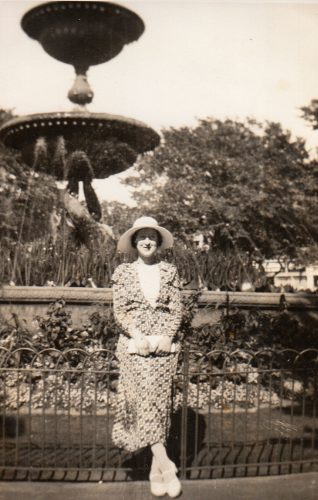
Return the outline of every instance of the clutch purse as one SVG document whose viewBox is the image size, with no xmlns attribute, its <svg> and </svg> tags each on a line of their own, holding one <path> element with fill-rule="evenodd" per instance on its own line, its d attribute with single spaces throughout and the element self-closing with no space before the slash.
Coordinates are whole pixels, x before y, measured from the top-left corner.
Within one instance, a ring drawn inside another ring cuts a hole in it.
<svg viewBox="0 0 318 500">
<path fill-rule="evenodd" d="M 162 336 L 158 335 L 147 335 L 145 337 L 149 344 L 150 348 L 150 353 L 155 352 L 159 344 L 159 342 Z M 128 342 L 128 353 L 131 354 L 135 354 L 138 352 L 136 347 L 134 338 L 130 338 Z M 170 353 L 174 353 L 176 350 L 176 344 L 172 342 L 171 346 Z"/>
</svg>

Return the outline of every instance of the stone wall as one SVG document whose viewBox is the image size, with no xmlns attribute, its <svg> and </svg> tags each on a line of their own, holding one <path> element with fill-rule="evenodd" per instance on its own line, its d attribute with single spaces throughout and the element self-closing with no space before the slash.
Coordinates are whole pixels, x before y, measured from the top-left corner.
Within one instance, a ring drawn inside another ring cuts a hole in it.
<svg viewBox="0 0 318 500">
<path fill-rule="evenodd" d="M 11 318 L 13 313 L 30 324 L 35 316 L 44 316 L 50 303 L 63 298 L 72 314 L 73 325 L 78 327 L 99 307 L 103 305 L 110 306 L 112 302 L 112 290 L 108 288 L 79 288 L 57 287 L 13 287 L 5 286 L 0 289 L 0 314 L 7 319 Z M 220 316 L 222 308 L 227 307 L 231 308 L 235 307 L 244 309 L 259 308 L 267 310 L 277 310 L 283 303 L 287 309 L 292 310 L 308 325 L 318 326 L 318 295 L 306 294 L 291 294 L 240 292 L 217 292 L 203 291 L 199 299 L 200 308 L 194 320 L 195 325 L 217 321 Z M 187 289 L 183 294 L 188 295 L 193 292 Z"/>
</svg>

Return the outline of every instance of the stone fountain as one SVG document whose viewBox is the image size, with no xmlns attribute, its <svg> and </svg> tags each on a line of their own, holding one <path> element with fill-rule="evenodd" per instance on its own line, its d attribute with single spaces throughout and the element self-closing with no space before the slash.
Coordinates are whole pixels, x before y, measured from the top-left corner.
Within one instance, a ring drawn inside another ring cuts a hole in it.
<svg viewBox="0 0 318 500">
<path fill-rule="evenodd" d="M 21 23 L 23 29 L 29 37 L 38 41 L 48 54 L 61 62 L 73 65 L 76 75 L 74 84 L 67 96 L 75 106 L 72 111 L 34 114 L 13 119 L 4 124 L 0 130 L 0 137 L 7 146 L 20 150 L 24 161 L 35 170 L 42 170 L 60 180 L 68 180 L 71 192 L 78 193 L 78 182 L 83 181 L 85 195 L 92 192 L 91 182 L 93 178 L 102 179 L 126 169 L 136 161 L 138 155 L 155 148 L 160 142 L 159 134 L 145 124 L 130 118 L 103 113 L 90 113 L 85 106 L 93 100 L 93 93 L 87 80 L 87 72 L 90 66 L 105 63 L 119 54 L 125 45 L 138 40 L 144 30 L 144 24 L 138 15 L 124 7 L 109 2 L 60 1 L 41 4 L 27 12 L 23 17 Z M 76 169 L 67 167 L 67 160 L 80 151 L 84 162 Z M 46 158 L 45 163 L 39 151 L 45 152 Z M 101 214 L 97 214 L 95 209 L 95 218 L 99 219 Z M 85 169 L 85 162 L 90 165 Z"/>
</svg>

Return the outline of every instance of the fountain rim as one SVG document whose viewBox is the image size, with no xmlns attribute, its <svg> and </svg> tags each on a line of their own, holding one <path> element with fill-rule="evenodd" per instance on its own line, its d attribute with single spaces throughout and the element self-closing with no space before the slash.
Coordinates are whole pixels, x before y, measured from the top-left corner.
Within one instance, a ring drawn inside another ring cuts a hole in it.
<svg viewBox="0 0 318 500">
<path fill-rule="evenodd" d="M 57 14 L 61 12 L 70 12 L 72 9 L 77 10 L 77 9 L 85 12 L 94 11 L 97 13 L 104 13 L 106 9 L 113 10 L 124 17 L 129 15 L 131 22 L 135 23 L 136 28 L 134 36 L 129 38 L 126 43 L 129 43 L 136 40 L 141 36 L 145 29 L 145 26 L 143 21 L 138 14 L 128 8 L 115 3 L 102 1 L 67 1 L 63 0 L 59 1 L 45 2 L 30 9 L 24 14 L 21 20 L 21 27 L 30 38 L 37 40 L 39 40 L 39 29 L 37 22 L 40 17 L 50 16 L 52 13 Z"/>
<path fill-rule="evenodd" d="M 44 135 L 57 127 L 61 126 L 61 134 L 57 133 L 53 135 L 66 135 L 62 133 L 63 127 L 65 132 L 65 127 L 77 127 L 83 130 L 94 126 L 98 127 L 98 131 L 102 133 L 109 122 L 109 126 L 113 123 L 125 126 L 129 129 L 136 129 L 139 133 L 138 139 L 141 137 L 141 133 L 144 132 L 146 136 L 144 140 L 136 140 L 136 150 L 139 154 L 152 150 L 160 144 L 160 135 L 152 128 L 143 122 L 135 119 L 107 113 L 98 113 L 79 111 L 72 111 L 68 112 L 54 112 L 38 113 L 21 116 L 12 119 L 4 123 L 0 128 L 0 138 L 5 145 L 20 149 L 17 138 L 25 131 L 34 132 L 43 130 Z"/>
</svg>

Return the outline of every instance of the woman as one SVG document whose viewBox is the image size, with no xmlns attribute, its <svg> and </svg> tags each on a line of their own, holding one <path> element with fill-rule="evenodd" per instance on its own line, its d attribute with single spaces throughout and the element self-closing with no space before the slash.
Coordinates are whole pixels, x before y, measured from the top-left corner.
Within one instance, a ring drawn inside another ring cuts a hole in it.
<svg viewBox="0 0 318 500">
<path fill-rule="evenodd" d="M 166 442 L 170 424 L 170 415 L 172 382 L 176 369 L 180 344 L 177 337 L 182 315 L 180 282 L 175 265 L 162 261 L 158 262 L 157 251 L 171 247 L 173 243 L 172 234 L 150 217 L 141 217 L 134 222 L 133 227 L 121 236 L 118 243 L 118 250 L 124 253 L 136 252 L 138 258 L 132 263 L 125 263 L 118 266 L 112 277 L 114 310 L 115 317 L 122 330 L 118 342 L 116 354 L 119 361 L 120 375 L 118 385 L 118 397 L 112 435 L 114 443 L 118 446 L 132 452 L 150 445 L 153 456 L 149 478 L 152 495 L 161 496 L 167 493 L 173 498 L 181 494 L 181 484 L 176 475 L 177 470 L 175 465 L 169 458 L 166 451 Z"/>
</svg>

